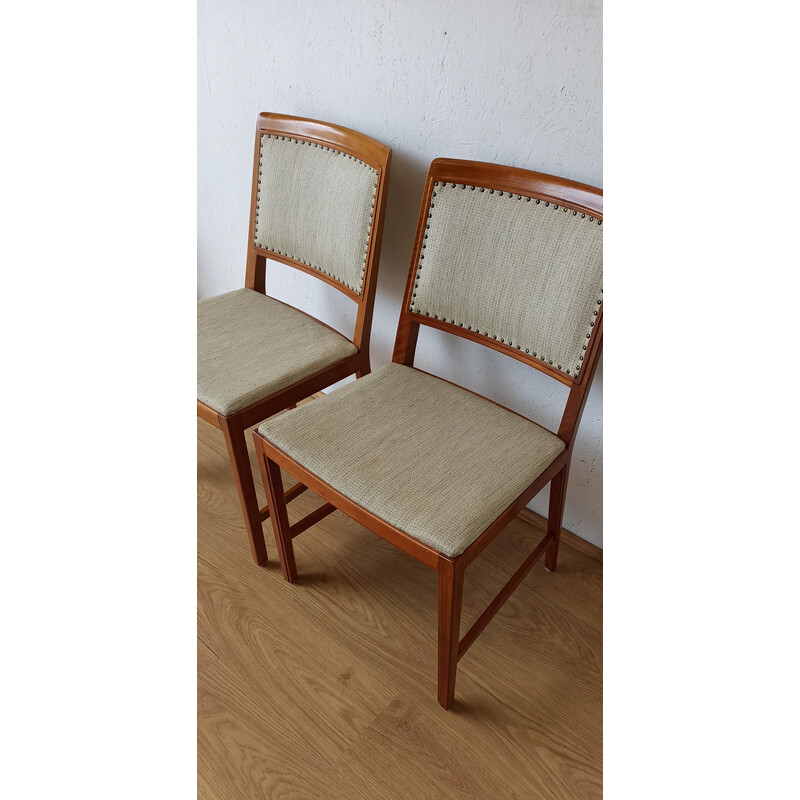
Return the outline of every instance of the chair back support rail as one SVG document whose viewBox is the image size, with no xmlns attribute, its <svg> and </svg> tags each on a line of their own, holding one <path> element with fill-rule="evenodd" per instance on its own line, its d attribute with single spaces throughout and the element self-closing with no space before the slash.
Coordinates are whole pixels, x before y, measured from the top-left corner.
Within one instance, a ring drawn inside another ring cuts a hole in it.
<svg viewBox="0 0 800 800">
<path fill-rule="evenodd" d="M 271 518 L 285 579 L 298 579 L 291 540 L 319 518 L 336 508 L 439 573 L 439 626 L 438 701 L 447 710 L 454 702 L 456 664 L 542 555 L 550 572 L 556 568 L 569 467 L 577 429 L 602 349 L 602 239 L 603 197 L 600 189 L 556 177 L 500 165 L 438 158 L 431 165 L 425 185 L 407 285 L 398 325 L 392 361 L 413 368 L 419 329 L 423 324 L 472 341 L 527 364 L 570 388 L 557 434 L 566 448 L 460 555 L 449 557 L 385 521 L 329 485 L 259 433 L 254 434 L 259 464 L 271 507 L 278 510 Z M 551 483 L 547 533 L 463 637 L 459 638 L 461 602 L 465 569 L 536 494 Z M 302 520 L 289 528 L 281 491 L 280 466 L 327 501 L 308 525 Z M 546 302 L 532 295 L 543 291 Z"/>
</svg>

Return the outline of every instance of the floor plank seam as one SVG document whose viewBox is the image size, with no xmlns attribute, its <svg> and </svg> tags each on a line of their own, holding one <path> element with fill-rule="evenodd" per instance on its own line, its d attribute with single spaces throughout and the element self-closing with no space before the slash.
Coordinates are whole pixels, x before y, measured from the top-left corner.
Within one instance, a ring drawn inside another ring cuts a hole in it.
<svg viewBox="0 0 800 800">
<path fill-rule="evenodd" d="M 220 654 L 215 651 L 206 641 L 202 639 L 202 637 L 198 635 L 197 638 L 205 648 L 211 652 L 216 658 L 222 660 Z"/>
</svg>

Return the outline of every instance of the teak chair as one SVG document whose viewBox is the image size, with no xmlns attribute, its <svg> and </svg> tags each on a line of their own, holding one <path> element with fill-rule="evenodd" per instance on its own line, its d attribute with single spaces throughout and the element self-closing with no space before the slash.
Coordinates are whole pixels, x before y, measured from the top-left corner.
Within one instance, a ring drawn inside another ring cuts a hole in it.
<svg viewBox="0 0 800 800">
<path fill-rule="evenodd" d="M 438 572 L 438 701 L 447 710 L 454 701 L 456 664 L 543 553 L 548 570 L 556 567 L 569 467 L 577 428 L 602 346 L 602 191 L 592 187 L 525 170 L 476 162 L 436 159 L 428 173 L 405 296 L 391 364 L 320 399 L 263 424 L 254 435 L 285 579 L 297 579 L 292 539 L 335 507 Z M 418 333 L 422 324 L 477 342 L 527 364 L 570 387 L 559 429 L 555 434 L 496 403 L 413 367 Z M 547 534 L 464 636 L 458 640 L 465 569 L 523 507 L 550 482 L 551 486 Z M 326 504 L 291 527 L 288 522 L 279 466 L 324 498 Z"/>
<path fill-rule="evenodd" d="M 353 373 L 359 376 L 370 373 L 369 343 L 391 158 L 390 148 L 358 132 L 327 123 L 283 115 L 261 113 L 257 123 L 245 287 L 198 303 L 198 416 L 220 429 L 224 435 L 254 560 L 262 566 L 268 559 L 261 523 L 269 516 L 269 507 L 259 508 L 247 450 L 246 429 Z M 266 259 L 285 263 L 334 287 L 358 304 L 353 339 L 348 339 L 307 314 L 266 295 Z M 288 501 L 307 488 L 299 483 L 285 494 Z"/>
</svg>

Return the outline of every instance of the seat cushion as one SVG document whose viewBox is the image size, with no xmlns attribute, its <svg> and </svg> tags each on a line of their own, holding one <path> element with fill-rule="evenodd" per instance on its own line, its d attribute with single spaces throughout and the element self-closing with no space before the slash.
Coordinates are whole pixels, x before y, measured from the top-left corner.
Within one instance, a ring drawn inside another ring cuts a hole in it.
<svg viewBox="0 0 800 800">
<path fill-rule="evenodd" d="M 227 417 L 261 400 L 358 352 L 352 342 L 308 316 L 278 301 L 250 289 L 241 289 L 198 302 L 198 400 Z"/>
<path fill-rule="evenodd" d="M 552 433 L 522 417 L 447 382 L 414 369 L 393 363 L 332 393 L 263 423 L 258 430 L 266 439 L 338 491 L 392 525 L 449 557 L 459 555 L 526 489 L 565 448 L 565 443 Z"/>
</svg>

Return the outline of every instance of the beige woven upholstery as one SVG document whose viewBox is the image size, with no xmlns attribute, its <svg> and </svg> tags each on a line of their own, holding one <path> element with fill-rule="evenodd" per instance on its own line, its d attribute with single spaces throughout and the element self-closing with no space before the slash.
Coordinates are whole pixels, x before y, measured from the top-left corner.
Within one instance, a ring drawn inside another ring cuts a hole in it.
<svg viewBox="0 0 800 800">
<path fill-rule="evenodd" d="M 360 160 L 332 148 L 289 137 L 263 134 L 260 147 L 258 192 L 254 241 L 257 246 L 297 260 L 332 277 L 357 293 L 361 292 L 378 178 L 376 170 Z"/>
<path fill-rule="evenodd" d="M 525 490 L 565 447 L 564 442 L 538 425 L 451 384 L 408 367 L 393 363 L 324 397 L 261 424 L 259 433 L 317 476 L 355 502 L 411 536 L 449 556 L 457 556 Z"/>
<path fill-rule="evenodd" d="M 295 309 L 250 289 L 242 289 L 198 302 L 198 399 L 223 415 L 229 416 L 357 352 L 357 348 L 349 340 Z"/>
<path fill-rule="evenodd" d="M 602 297 L 602 228 L 598 221 L 560 206 L 482 187 L 436 183 L 415 287 L 410 310 L 467 327 L 529 353 L 569 375 L 579 374 L 585 349 Z"/>
</svg>

